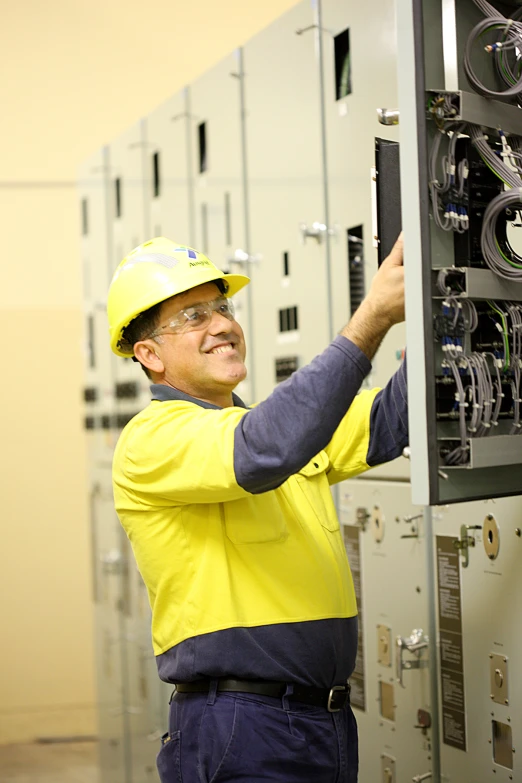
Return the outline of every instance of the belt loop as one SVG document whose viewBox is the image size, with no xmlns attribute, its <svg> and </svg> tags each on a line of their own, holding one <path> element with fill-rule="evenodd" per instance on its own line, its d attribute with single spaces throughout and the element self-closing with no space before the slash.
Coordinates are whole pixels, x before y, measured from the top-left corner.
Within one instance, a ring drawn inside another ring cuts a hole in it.
<svg viewBox="0 0 522 783">
<path fill-rule="evenodd" d="M 215 702 L 217 694 L 218 682 L 217 678 L 210 681 L 209 687 L 207 703 L 208 705 L 213 706 Z"/>
<path fill-rule="evenodd" d="M 290 706 L 288 697 L 292 695 L 294 691 L 294 684 L 287 684 L 285 692 L 282 697 L 282 703 L 283 709 L 288 712 L 290 710 Z"/>
</svg>

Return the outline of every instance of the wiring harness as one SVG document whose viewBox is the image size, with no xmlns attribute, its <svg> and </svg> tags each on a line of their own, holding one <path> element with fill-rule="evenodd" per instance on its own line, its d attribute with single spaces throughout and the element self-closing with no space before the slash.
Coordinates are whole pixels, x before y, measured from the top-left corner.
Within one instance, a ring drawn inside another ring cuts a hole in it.
<svg viewBox="0 0 522 783">
<path fill-rule="evenodd" d="M 465 465 L 469 460 L 469 438 L 486 437 L 498 427 L 505 396 L 504 387 L 510 390 L 510 409 L 507 413 L 512 422 L 508 434 L 515 435 L 522 433 L 520 388 L 522 365 L 522 306 L 516 303 L 488 301 L 485 310 L 479 315 L 475 302 L 464 297 L 448 283 L 448 270 L 442 269 L 438 273 L 437 286 L 442 297 L 441 313 L 436 319 L 436 334 L 441 344 L 443 356 L 441 366 L 443 379 L 453 379 L 455 389 L 453 409 L 447 417 L 457 419 L 459 426 L 459 445 L 445 455 L 445 465 Z M 466 340 L 479 329 L 480 318 L 486 319 L 499 334 L 498 338 L 502 348 L 495 347 L 490 350 L 466 351 Z"/>
<path fill-rule="evenodd" d="M 518 137 L 509 137 L 499 128 L 494 149 L 490 144 L 489 138 L 479 126 L 445 121 L 442 125 L 439 118 L 429 157 L 429 188 L 433 219 L 441 230 L 463 234 L 469 229 L 469 219 L 466 187 L 469 175 L 469 164 L 466 157 L 456 163 L 456 147 L 458 139 L 466 136 L 470 138 L 485 165 L 493 172 L 505 190 L 490 200 L 485 209 L 482 221 L 480 241 L 483 262 L 498 276 L 508 280 L 522 282 L 522 258 L 510 243 L 505 229 L 500 237 L 499 226 L 507 223 L 507 214 L 522 213 L 522 139 Z M 428 111 L 435 115 L 438 100 L 430 100 Z M 439 177 L 438 169 L 440 164 L 443 169 Z"/>
<path fill-rule="evenodd" d="M 466 44 L 463 63 L 466 75 L 474 90 L 483 96 L 497 98 L 512 98 L 519 99 L 522 94 L 522 21 L 522 9 L 516 9 L 509 19 L 485 0 L 474 0 L 475 4 L 485 16 L 472 30 Z M 495 70 L 503 83 L 506 85 L 505 89 L 495 90 L 488 87 L 482 82 L 475 72 L 472 65 L 472 52 L 478 43 L 483 43 L 485 51 L 494 57 Z"/>
</svg>

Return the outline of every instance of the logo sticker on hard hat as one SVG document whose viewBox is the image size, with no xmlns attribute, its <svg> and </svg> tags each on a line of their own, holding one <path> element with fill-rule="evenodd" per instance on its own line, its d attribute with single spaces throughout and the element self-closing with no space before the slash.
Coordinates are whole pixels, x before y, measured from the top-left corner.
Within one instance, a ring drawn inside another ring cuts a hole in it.
<svg viewBox="0 0 522 783">
<path fill-rule="evenodd" d="M 186 251 L 188 255 L 188 258 L 195 259 L 197 258 L 198 253 L 191 248 L 185 247 L 186 246 L 183 246 L 175 248 L 175 252 L 177 252 L 182 251 L 180 252 Z"/>
</svg>

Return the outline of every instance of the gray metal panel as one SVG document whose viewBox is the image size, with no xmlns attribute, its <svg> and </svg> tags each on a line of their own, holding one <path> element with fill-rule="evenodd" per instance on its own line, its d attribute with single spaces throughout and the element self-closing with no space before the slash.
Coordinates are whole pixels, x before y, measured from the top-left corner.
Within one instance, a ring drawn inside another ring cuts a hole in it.
<svg viewBox="0 0 522 783">
<path fill-rule="evenodd" d="M 452 234 L 436 229 L 429 213 L 427 172 L 428 168 L 427 150 L 437 132 L 433 122 L 427 124 L 425 106 L 425 87 L 434 88 L 439 82 L 443 60 L 439 37 L 433 34 L 441 29 L 442 9 L 439 0 L 415 0 L 410 4 L 398 4 L 400 94 L 402 139 L 401 154 L 401 180 L 406 247 L 405 252 L 406 274 L 406 304 L 409 356 L 408 373 L 409 389 L 415 388 L 417 394 L 410 398 L 410 429 L 413 497 L 420 503 L 453 502 L 459 498 L 491 496 L 516 493 L 520 485 L 514 469 L 503 469 L 501 477 L 485 471 L 470 478 L 469 471 L 452 471 L 449 481 L 444 470 L 439 470 L 438 438 L 445 428 L 436 421 L 435 383 L 436 351 L 434 347 L 431 270 L 450 266 L 454 258 Z M 480 106 L 486 106 L 486 120 L 492 115 L 488 103 L 463 94 L 462 99 L 477 120 Z M 465 7 L 473 4 L 460 3 L 457 18 L 459 40 L 470 32 Z M 513 454 L 499 459 L 504 465 L 513 462 Z M 515 444 L 510 444 L 511 453 L 516 452 Z M 478 453 L 485 447 L 478 444 Z"/>
<path fill-rule="evenodd" d="M 244 46 L 247 153 L 249 186 L 251 253 L 262 255 L 262 260 L 251 268 L 253 300 L 253 338 L 255 342 L 256 390 L 258 400 L 266 397 L 275 385 L 275 358 L 297 356 L 300 365 L 307 363 L 329 343 L 328 293 L 326 281 L 326 245 L 310 237 L 302 243 L 299 225 L 305 222 L 310 229 L 314 222 L 324 224 L 323 176 L 319 106 L 319 73 L 315 56 L 314 19 L 309 2 L 304 0 Z M 299 329 L 286 332 L 279 332 L 278 310 L 294 306 L 299 307 Z M 284 275 L 283 255 L 289 253 L 289 275 Z"/>
<path fill-rule="evenodd" d="M 250 275 L 250 263 L 232 260 L 239 257 L 238 249 L 248 254 L 244 202 L 245 195 L 244 142 L 242 123 L 242 99 L 243 79 L 241 50 L 235 51 L 190 85 L 190 114 L 192 157 L 191 179 L 194 184 L 196 247 L 207 254 L 220 269 Z M 245 332 L 246 345 L 252 344 L 250 320 L 251 304 L 248 291 L 244 290 L 234 298 L 238 320 Z M 248 378 L 235 390 L 247 402 L 253 401 L 250 379 Z M 205 124 L 205 170 L 200 172 L 201 156 L 200 125 Z M 253 376 L 250 357 L 247 350 L 247 367 L 249 376 Z"/>
<path fill-rule="evenodd" d="M 427 214 L 426 196 L 423 184 L 419 183 L 420 172 L 419 145 L 423 143 L 422 128 L 418 127 L 420 116 L 417 103 L 419 91 L 423 92 L 423 71 L 418 69 L 419 61 L 418 41 L 420 33 L 419 3 L 399 3 L 397 7 L 399 101 L 401 116 L 401 186 L 405 240 L 406 300 L 406 326 L 408 350 L 408 387 L 416 392 L 409 395 L 409 428 L 410 432 L 412 495 L 415 503 L 428 505 L 430 500 L 429 451 L 429 436 L 426 412 L 426 364 L 427 338 L 424 329 L 419 328 L 420 323 L 424 325 L 426 316 L 423 295 L 426 273 L 424 266 L 419 260 L 427 257 L 426 235 L 421 228 Z"/>
<path fill-rule="evenodd" d="M 192 244 L 190 221 L 189 197 L 188 142 L 187 123 L 188 119 L 188 90 L 184 90 L 170 97 L 147 117 L 147 137 L 145 161 L 147 176 L 146 197 L 149 214 L 148 226 L 150 237 L 161 235 L 181 244 Z M 159 176 L 158 191 L 155 195 L 153 177 L 153 157 L 157 153 L 159 157 Z"/>
<path fill-rule="evenodd" d="M 120 538 L 120 526 L 114 511 L 110 468 L 93 468 L 93 482 L 91 489 L 91 513 L 93 580 L 95 603 L 96 666 L 98 705 L 98 725 L 101 783 L 128 783 L 127 771 L 128 739 L 126 735 L 123 669 L 124 649 L 124 631 L 121 610 L 121 574 L 124 564 Z"/>
<path fill-rule="evenodd" d="M 448 267 L 447 271 L 458 277 L 459 284 L 462 288 L 462 295 L 472 299 L 485 300 L 498 298 L 518 302 L 522 301 L 522 284 L 514 281 L 508 281 L 496 275 L 489 269 Z M 437 273 L 434 272 L 433 281 L 433 295 L 442 298 L 442 296 L 436 286 L 436 279 Z"/>
<path fill-rule="evenodd" d="M 463 91 L 456 91 L 428 90 L 435 95 L 442 95 L 455 96 L 459 105 L 459 112 L 452 118 L 457 122 L 461 121 L 473 124 L 486 126 L 494 129 L 501 127 L 504 132 L 518 135 L 522 134 L 522 122 L 520 108 L 516 106 L 510 105 L 498 100 L 483 97 L 475 93 Z"/>
<path fill-rule="evenodd" d="M 434 535 L 460 538 L 462 522 L 471 527 L 467 532 L 474 540 L 474 546 L 469 549 L 469 565 L 464 569 L 461 556 L 460 572 L 462 611 L 462 642 L 468 750 L 464 751 L 443 742 L 441 746 L 442 779 L 451 783 L 469 783 L 517 780 L 522 777 L 522 763 L 518 751 L 519 739 L 522 734 L 522 714 L 519 708 L 518 697 L 522 688 L 521 673 L 519 662 L 522 649 L 522 633 L 518 605 L 514 599 L 522 590 L 520 562 L 522 551 L 522 539 L 518 533 L 522 516 L 522 499 L 517 497 L 485 502 L 474 502 L 433 509 Z M 492 720 L 513 726 L 514 767 L 513 771 L 493 762 L 492 743 Z M 499 654 L 508 659 L 508 704 L 497 704 L 491 697 L 490 655 Z M 497 559 L 490 560 L 485 550 L 483 526 L 488 515 L 494 516 L 500 532 L 500 546 Z"/>
<path fill-rule="evenodd" d="M 395 6 L 393 0 L 379 0 L 372 4 L 372 40 L 385 41 L 386 45 L 372 45 L 372 55 L 368 57 L 368 8 L 363 4 L 344 4 L 334 0 L 321 0 L 324 52 L 326 137 L 328 161 L 328 187 L 331 222 L 339 233 L 330 240 L 332 267 L 332 294 L 334 328 L 337 333 L 349 319 L 348 229 L 362 224 L 364 235 L 364 273 L 367 292 L 377 269 L 377 253 L 373 246 L 371 169 L 375 164 L 375 138 L 381 136 L 396 142 L 399 138 L 399 127 L 384 127 L 378 123 L 377 108 L 395 108 L 398 102 L 396 68 Z M 384 386 L 400 365 L 400 356 L 406 345 L 405 325 L 392 327 L 372 363 L 372 370 L 365 387 Z M 347 29 L 350 34 L 350 62 L 353 75 L 352 92 L 345 97 L 336 100 L 335 37 Z M 402 458 L 372 470 L 372 477 L 409 479 L 410 463 Z"/>
<path fill-rule="evenodd" d="M 360 758 L 360 783 L 376 783 L 381 780 L 381 756 L 392 756 L 395 760 L 397 781 L 407 781 L 431 769 L 431 728 L 424 732 L 416 727 L 419 708 L 433 716 L 428 651 L 419 652 L 419 657 L 404 651 L 404 663 L 421 660 L 422 668 L 403 671 L 404 688 L 397 681 L 397 636 L 409 637 L 413 629 L 429 630 L 429 592 L 426 585 L 427 553 L 430 542 L 430 520 L 421 508 L 411 504 L 410 485 L 387 481 L 353 480 L 340 484 L 340 522 L 344 525 L 362 525 L 360 536 L 360 558 L 362 606 L 361 620 L 364 640 L 366 710 L 355 709 L 359 730 Z M 381 683 L 392 690 L 395 720 L 386 719 L 381 713 L 380 695 Z M 378 642 L 383 629 L 389 629 L 391 648 L 384 664 Z"/>
<path fill-rule="evenodd" d="M 147 121 L 142 120 L 131 127 L 110 145 L 111 173 L 109 202 L 111 210 L 112 242 L 112 270 L 114 271 L 120 262 L 134 247 L 150 238 L 150 219 L 148 197 L 151 188 L 152 174 L 149 164 L 150 150 L 147 138 Z M 114 399 L 115 412 L 122 414 L 136 412 L 145 406 L 150 399 L 149 382 L 140 367 L 129 359 L 117 358 L 114 364 L 115 372 L 115 382 L 136 382 L 140 390 L 136 399 Z M 116 215 L 115 183 L 118 178 L 121 183 L 121 216 Z"/>
<path fill-rule="evenodd" d="M 511 435 L 509 436 L 494 436 L 487 438 L 475 438 L 468 441 L 470 449 L 470 457 L 469 466 L 463 466 L 459 468 L 448 466 L 444 466 L 444 471 L 465 470 L 506 466 L 520 465 L 522 462 L 522 444 L 519 438 Z"/>
</svg>

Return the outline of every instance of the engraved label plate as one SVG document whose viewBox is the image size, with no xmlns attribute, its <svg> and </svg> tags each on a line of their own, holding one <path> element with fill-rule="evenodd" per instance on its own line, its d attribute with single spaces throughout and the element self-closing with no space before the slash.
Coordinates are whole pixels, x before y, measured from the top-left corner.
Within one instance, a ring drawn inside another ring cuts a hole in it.
<svg viewBox="0 0 522 783">
<path fill-rule="evenodd" d="M 394 685 L 380 681 L 379 683 L 380 705 L 380 711 L 383 718 L 391 721 L 395 721 Z"/>
</svg>

